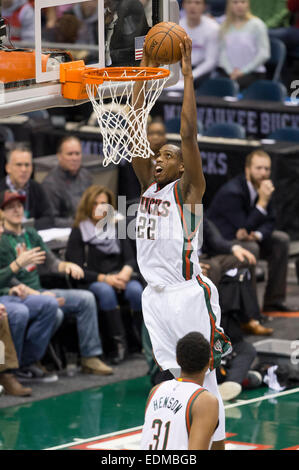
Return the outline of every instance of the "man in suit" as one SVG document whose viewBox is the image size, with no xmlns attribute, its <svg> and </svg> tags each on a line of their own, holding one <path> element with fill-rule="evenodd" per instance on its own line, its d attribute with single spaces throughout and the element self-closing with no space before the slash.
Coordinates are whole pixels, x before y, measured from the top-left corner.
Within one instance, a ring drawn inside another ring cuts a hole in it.
<svg viewBox="0 0 299 470">
<path fill-rule="evenodd" d="M 199 253 L 199 258 L 203 274 L 210 278 L 217 288 L 220 281 L 224 274 L 231 269 L 247 268 L 256 264 L 256 258 L 250 251 L 244 248 L 239 244 L 234 241 L 227 240 L 223 237 L 214 223 L 206 216 L 203 219 L 203 245 Z"/>
<path fill-rule="evenodd" d="M 11 146 L 7 155 L 5 168 L 7 175 L 0 180 L 0 192 L 7 190 L 12 192 L 16 192 L 22 196 L 26 197 L 25 209 L 24 213 L 25 219 L 33 218 L 36 230 L 42 230 L 53 227 L 53 220 L 52 210 L 45 191 L 39 183 L 31 178 L 33 170 L 32 153 L 29 147 L 23 143 L 17 142 Z"/>
<path fill-rule="evenodd" d="M 264 297 L 264 311 L 291 311 L 285 304 L 289 242 L 289 237 L 286 233 L 274 230 L 276 217 L 272 197 L 275 188 L 271 179 L 271 157 L 262 150 L 255 150 L 247 156 L 245 166 L 245 173 L 234 178 L 221 187 L 214 197 L 208 211 L 208 215 L 218 228 L 224 238 L 228 240 L 235 240 L 254 254 L 258 258 L 268 260 L 268 280 Z"/>
</svg>

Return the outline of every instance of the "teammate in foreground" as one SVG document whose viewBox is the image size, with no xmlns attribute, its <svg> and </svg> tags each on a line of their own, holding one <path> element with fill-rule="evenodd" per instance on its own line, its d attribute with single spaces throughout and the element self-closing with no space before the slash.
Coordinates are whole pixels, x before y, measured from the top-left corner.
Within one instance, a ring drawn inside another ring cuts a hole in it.
<svg viewBox="0 0 299 470">
<path fill-rule="evenodd" d="M 198 249 L 198 232 L 202 219 L 202 199 L 205 189 L 205 179 L 203 174 L 201 158 L 197 142 L 197 117 L 191 61 L 192 41 L 187 35 L 180 47 L 182 52 L 182 73 L 184 77 L 184 95 L 181 116 L 181 149 L 173 145 L 166 144 L 160 150 L 155 163 L 154 174 L 155 183 L 152 182 L 152 159 L 133 158 L 133 167 L 141 185 L 141 199 L 137 216 L 136 238 L 137 244 L 137 259 L 141 273 L 148 284 L 143 293 L 142 306 L 145 323 L 149 333 L 156 361 L 163 370 L 169 370 L 175 377 L 179 376 L 180 368 L 176 360 L 175 350 L 177 341 L 191 331 L 200 331 L 210 343 L 211 351 L 210 369 L 206 374 L 204 386 L 219 399 L 219 425 L 213 437 L 213 449 L 224 449 L 225 429 L 225 417 L 223 403 L 217 387 L 215 369 L 220 363 L 222 355 L 227 354 L 231 351 L 231 343 L 220 327 L 220 309 L 217 289 L 209 279 L 202 275 L 197 253 Z M 141 83 L 136 82 L 133 94 L 133 104 L 137 113 L 142 107 Z M 144 52 L 142 66 L 156 66 Z"/>
<path fill-rule="evenodd" d="M 206 372 L 209 368 L 210 352 L 209 342 L 199 332 L 191 332 L 178 341 L 176 351 L 177 361 L 181 368 L 180 378 L 167 381 L 153 388 L 150 393 L 147 402 L 141 444 L 142 450 L 208 450 L 211 444 L 211 440 L 218 423 L 218 403 L 217 398 L 202 387 Z"/>
</svg>

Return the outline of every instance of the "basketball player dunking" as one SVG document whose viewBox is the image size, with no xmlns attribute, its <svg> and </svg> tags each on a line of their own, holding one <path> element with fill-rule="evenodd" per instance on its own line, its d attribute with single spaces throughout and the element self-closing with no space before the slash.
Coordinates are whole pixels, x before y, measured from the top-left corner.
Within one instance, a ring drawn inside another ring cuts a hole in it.
<svg viewBox="0 0 299 470">
<path fill-rule="evenodd" d="M 205 179 L 203 174 L 201 157 L 197 142 L 197 115 L 191 61 L 192 41 L 187 35 L 180 47 L 182 52 L 182 73 L 184 77 L 184 94 L 181 115 L 181 149 L 173 145 L 166 144 L 160 150 L 154 166 L 154 179 L 151 159 L 133 158 L 132 165 L 142 187 L 141 199 L 138 211 L 136 231 L 138 265 L 142 274 L 148 285 L 143 292 L 142 303 L 144 321 L 149 333 L 156 361 L 163 370 L 169 370 L 175 377 L 179 376 L 180 368 L 176 360 L 176 342 L 191 331 L 200 331 L 210 343 L 211 349 L 210 369 L 206 374 L 203 386 L 218 398 L 219 406 L 219 425 L 213 437 L 212 449 L 224 449 L 225 429 L 225 417 L 223 404 L 217 385 L 215 368 L 220 364 L 221 356 L 231 351 L 231 344 L 220 326 L 220 309 L 217 289 L 210 280 L 202 275 L 197 255 L 199 226 L 202 220 L 201 211 L 201 203 L 205 188 Z M 132 99 L 137 113 L 142 106 L 142 96 L 138 94 L 141 85 L 136 81 Z M 157 66 L 144 52 L 141 66 Z"/>
</svg>

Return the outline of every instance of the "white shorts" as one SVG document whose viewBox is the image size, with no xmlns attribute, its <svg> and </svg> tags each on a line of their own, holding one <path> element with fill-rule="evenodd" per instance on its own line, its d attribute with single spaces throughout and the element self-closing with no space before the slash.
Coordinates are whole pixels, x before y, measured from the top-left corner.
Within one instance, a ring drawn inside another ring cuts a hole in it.
<svg viewBox="0 0 299 470">
<path fill-rule="evenodd" d="M 180 369 L 176 360 L 176 345 L 179 339 L 193 331 L 199 331 L 211 343 L 211 369 L 215 369 L 220 363 L 221 357 L 231 351 L 231 345 L 220 326 L 221 313 L 219 303 L 218 291 L 212 282 L 202 275 L 195 279 L 161 289 L 146 286 L 142 296 L 142 305 L 144 320 L 150 336 L 155 360 L 163 370 L 169 369 L 175 376 L 179 375 Z M 212 440 L 221 440 L 225 438 L 225 420 L 223 403 L 218 389 L 215 370 L 207 372 L 204 386 L 219 399 L 219 425 Z"/>
</svg>

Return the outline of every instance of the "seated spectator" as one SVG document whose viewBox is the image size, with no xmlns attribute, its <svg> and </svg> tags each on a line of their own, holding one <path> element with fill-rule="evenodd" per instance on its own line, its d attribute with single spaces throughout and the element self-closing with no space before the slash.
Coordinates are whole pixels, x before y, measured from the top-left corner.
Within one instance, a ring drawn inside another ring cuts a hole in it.
<svg viewBox="0 0 299 470">
<path fill-rule="evenodd" d="M 148 124 L 147 129 L 147 137 L 150 144 L 150 149 L 154 152 L 156 156 L 158 152 L 162 146 L 166 144 L 167 141 L 166 136 L 166 128 L 164 122 L 161 118 L 157 117 L 156 117 Z"/>
<path fill-rule="evenodd" d="M 204 14 L 206 6 L 206 0 L 184 0 L 182 6 L 183 8 L 182 13 L 184 13 L 180 20 L 180 24 L 185 30 L 192 40 L 192 65 L 195 88 L 198 88 L 205 79 L 209 78 L 211 74 L 217 67 L 219 50 L 219 26 L 216 21 Z M 181 76 L 179 82 L 170 89 L 183 89 L 183 79 Z"/>
<path fill-rule="evenodd" d="M 77 41 L 80 27 L 81 24 L 79 19 L 75 15 L 66 13 L 56 19 L 55 23 L 53 27 L 49 27 L 42 30 L 42 36 L 43 40 L 51 42 L 64 43 L 74 43 Z"/>
<path fill-rule="evenodd" d="M 135 38 L 145 36 L 149 29 L 143 4 L 138 0 L 105 0 L 105 60 L 106 66 L 122 66 L 135 65 Z"/>
<path fill-rule="evenodd" d="M 148 25 L 151 25 L 152 23 L 152 0 L 139 0 L 143 6 L 147 21 Z"/>
<path fill-rule="evenodd" d="M 203 218 L 203 245 L 199 255 L 200 264 L 204 275 L 210 278 L 218 289 L 223 278 L 232 279 L 232 291 L 235 290 L 234 276 L 227 276 L 226 273 L 232 270 L 240 272 L 246 272 L 246 268 L 256 265 L 256 259 L 254 255 L 240 245 L 231 241 L 225 240 L 221 235 L 216 226 L 206 217 Z M 246 308 L 240 309 L 239 322 L 242 329 L 248 333 L 255 335 L 271 335 L 274 329 L 264 327 L 260 322 L 260 311 L 256 292 L 252 287 L 252 282 L 244 283 L 243 284 L 247 290 L 245 304 L 248 299 L 252 299 Z M 220 303 L 221 301 L 221 291 L 219 291 Z"/>
<path fill-rule="evenodd" d="M 27 287 L 23 284 L 14 285 L 13 287 L 9 287 L 12 279 L 20 269 L 27 269 L 34 264 L 36 265 L 44 262 L 45 257 L 45 253 L 38 248 L 34 248 L 18 255 L 16 259 L 5 267 L 0 269 L 0 296 L 1 310 L 5 309 L 6 314 L 10 331 L 6 331 L 6 338 L 8 342 L 12 336 L 13 343 L 17 358 L 13 365 L 6 364 L 6 372 L 0 375 L 0 382 L 4 387 L 6 393 L 21 396 L 31 395 L 32 389 L 22 387 L 17 380 L 15 374 L 10 373 L 8 369 L 29 368 L 34 368 L 39 374 L 31 377 L 40 381 L 52 381 L 57 380 L 57 376 L 45 372 L 36 365 L 43 357 L 52 335 L 56 319 L 58 304 L 57 300 L 53 296 L 45 295 L 34 296 L 29 294 Z M 3 214 L 0 210 L 0 240 L 4 229 L 3 222 Z M 16 193 L 11 201 L 21 200 L 24 198 Z M 13 349 L 9 343 L 6 355 Z M 2 325 L 2 331 L 4 331 L 4 319 Z M 9 357 L 14 357 L 13 353 Z"/>
<path fill-rule="evenodd" d="M 113 356 L 116 363 L 124 359 L 126 351 L 125 333 L 119 306 L 118 292 L 123 293 L 123 298 L 129 303 L 134 327 L 140 342 L 142 322 L 141 303 L 141 296 L 143 289 L 141 283 L 133 277 L 134 270 L 137 269 L 134 253 L 129 238 L 118 239 L 114 207 L 114 197 L 110 190 L 101 186 L 93 185 L 85 191 L 78 207 L 73 229 L 69 238 L 66 253 L 66 259 L 76 263 L 84 270 L 84 285 L 95 295 L 108 326 L 108 334 L 114 347 Z"/>
<path fill-rule="evenodd" d="M 8 36 L 12 41 L 16 40 L 23 41 L 34 41 L 34 0 L 3 0 L 1 4 L 2 8 L 1 15 L 5 18 L 8 25 Z"/>
<path fill-rule="evenodd" d="M 81 27 L 79 33 L 77 42 L 85 44 L 98 44 L 98 0 L 89 0 L 91 1 L 79 3 L 74 5 L 71 11 L 81 22 Z M 70 13 L 70 10 L 67 12 Z"/>
<path fill-rule="evenodd" d="M 250 265 L 255 265 L 256 261 L 255 257 L 252 253 L 241 246 L 228 240 L 224 239 L 214 223 L 205 216 L 203 219 L 203 244 L 199 254 L 200 263 L 203 271 L 203 274 L 210 278 L 217 288 L 220 281 L 224 274 L 230 269 L 247 267 Z"/>
<path fill-rule="evenodd" d="M 42 186 L 31 178 L 33 169 L 32 158 L 32 153 L 28 146 L 22 143 L 17 143 L 12 146 L 7 155 L 7 159 L 6 168 L 7 176 L 0 181 L 0 192 L 2 191 L 9 190 L 13 192 L 17 192 L 21 195 L 27 196 L 26 197 L 24 216 L 24 220 L 32 218 L 34 219 L 34 225 L 37 230 L 41 230 L 53 227 L 53 221 L 52 210 L 46 194 Z"/>
<path fill-rule="evenodd" d="M 224 21 L 225 17 L 226 5 L 226 0 L 207 0 L 207 5 L 209 14 L 220 24 Z"/>
<path fill-rule="evenodd" d="M 89 171 L 81 166 L 82 162 L 82 150 L 80 141 L 77 137 L 71 136 L 65 136 L 58 145 L 57 153 L 58 165 L 51 170 L 42 182 L 42 186 L 48 198 L 51 203 L 54 219 L 53 223 L 55 227 L 72 227 L 74 218 L 78 204 L 83 193 L 92 183 L 92 177 Z"/>
<path fill-rule="evenodd" d="M 290 14 L 287 7 L 286 0 L 263 0 L 262 2 L 259 0 L 250 0 L 251 10 L 252 14 L 256 16 L 262 20 L 266 25 L 270 29 L 274 28 L 285 27 L 289 25 L 290 19 Z"/>
<path fill-rule="evenodd" d="M 257 355 L 257 352 L 253 344 L 245 340 L 237 318 L 234 315 L 222 310 L 222 315 L 221 326 L 226 328 L 232 343 L 233 347 L 232 353 L 223 359 L 220 367 L 216 369 L 217 381 L 219 385 L 219 390 L 223 400 L 226 401 L 236 398 L 243 390 L 257 388 L 262 385 L 262 377 L 260 373 L 252 368 Z M 221 304 L 221 309 L 224 307 Z"/>
<path fill-rule="evenodd" d="M 30 396 L 32 392 L 32 389 L 28 387 L 23 387 L 17 379 L 14 374 L 11 373 L 11 369 L 18 369 L 19 365 L 17 356 L 13 341 L 11 335 L 10 329 L 7 316 L 7 313 L 4 305 L 0 303 L 0 350 L 2 345 L 4 345 L 4 362 L 0 362 L 0 396 L 4 390 L 4 392 L 9 395 L 20 396 Z"/>
<path fill-rule="evenodd" d="M 26 294 L 31 294 L 39 300 L 42 296 L 43 291 L 37 266 L 37 262 L 31 264 L 25 268 L 16 264 L 19 255 L 38 247 L 45 252 L 45 261 L 43 265 L 45 271 L 55 273 L 63 273 L 80 280 L 84 275 L 82 269 L 73 263 L 64 262 L 59 260 L 44 243 L 34 228 L 23 229 L 22 224 L 24 209 L 22 201 L 23 197 L 18 194 L 5 191 L 0 198 L 0 206 L 3 210 L 5 230 L 0 241 L 0 268 L 6 268 L 13 263 L 17 269 L 14 275 L 19 284 L 27 285 Z M 83 373 L 107 375 L 112 373 L 112 369 L 104 364 L 98 357 L 103 353 L 99 332 L 96 303 L 93 295 L 89 291 L 69 289 L 52 289 L 46 293 L 65 301 L 61 307 L 65 315 L 73 313 L 76 317 L 82 368 Z M 52 325 L 51 334 L 53 329 Z"/>
<path fill-rule="evenodd" d="M 266 259 L 268 263 L 268 280 L 264 298 L 264 311 L 290 311 L 284 303 L 286 295 L 287 270 L 288 262 L 289 237 L 286 233 L 274 230 L 275 224 L 275 212 L 272 197 L 275 188 L 271 179 L 271 157 L 262 150 L 255 150 L 246 157 L 245 173 L 234 178 L 222 186 L 215 195 L 208 210 L 208 216 L 215 224 L 225 239 L 230 240 L 235 240 L 244 247 L 255 254 L 256 258 Z"/>
<path fill-rule="evenodd" d="M 269 33 L 271 37 L 277 38 L 284 42 L 289 52 L 293 50 L 298 50 L 299 38 L 299 0 L 287 0 L 287 7 L 291 15 L 290 25 L 283 27 L 278 27 L 274 29 L 271 29 Z"/>
<path fill-rule="evenodd" d="M 221 74 L 237 81 L 241 89 L 247 88 L 252 83 L 258 79 L 265 78 L 266 69 L 264 65 L 270 57 L 270 44 L 267 29 L 263 21 L 253 15 L 250 11 L 250 5 L 249 0 L 227 0 L 226 18 L 221 27 L 220 36 L 220 46 L 219 69 Z"/>
</svg>

